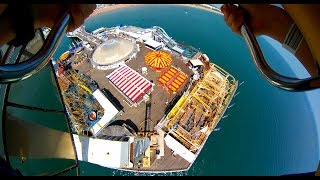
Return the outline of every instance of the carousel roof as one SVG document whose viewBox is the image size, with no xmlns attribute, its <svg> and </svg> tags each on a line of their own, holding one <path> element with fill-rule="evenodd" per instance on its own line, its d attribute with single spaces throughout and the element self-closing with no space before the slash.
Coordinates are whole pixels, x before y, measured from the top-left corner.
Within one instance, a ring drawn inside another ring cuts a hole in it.
<svg viewBox="0 0 320 180">
<path fill-rule="evenodd" d="M 146 54 L 145 59 L 146 64 L 148 64 L 151 68 L 155 68 L 156 70 L 160 70 L 167 67 L 171 65 L 171 62 L 172 60 L 170 55 L 162 51 L 153 51 Z"/>
</svg>

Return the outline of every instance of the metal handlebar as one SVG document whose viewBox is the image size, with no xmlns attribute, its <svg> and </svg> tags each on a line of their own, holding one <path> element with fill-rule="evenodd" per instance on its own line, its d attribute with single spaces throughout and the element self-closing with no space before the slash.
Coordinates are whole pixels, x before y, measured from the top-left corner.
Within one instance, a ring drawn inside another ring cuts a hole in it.
<svg viewBox="0 0 320 180">
<path fill-rule="evenodd" d="M 66 12 L 59 21 L 52 29 L 48 37 L 39 52 L 27 61 L 21 63 L 15 64 L 9 64 L 0 66 L 0 83 L 7 83 L 14 82 L 25 79 L 31 76 L 43 68 L 49 61 L 51 57 L 57 48 L 65 31 L 70 17 L 69 13 Z M 315 89 L 320 87 L 320 76 L 312 77 L 304 79 L 293 78 L 284 76 L 274 71 L 268 64 L 265 59 L 258 43 L 254 35 L 248 26 L 244 23 L 241 28 L 241 33 L 244 38 L 247 45 L 249 49 L 254 62 L 259 71 L 265 79 L 273 85 L 282 89 L 292 91 L 302 91 Z M 215 13 L 222 15 L 224 14 L 219 9 L 213 9 Z"/>
<path fill-rule="evenodd" d="M 70 18 L 70 13 L 66 12 L 53 27 L 40 50 L 32 57 L 26 61 L 20 63 L 14 64 L 6 64 L 0 66 L 0 83 L 10 83 L 18 81 L 23 80 L 33 75 L 42 69 L 50 60 L 53 54 L 56 50 L 62 38 L 66 31 L 67 26 Z"/>
<path fill-rule="evenodd" d="M 249 26 L 245 23 L 241 26 L 241 34 L 243 37 L 246 43 L 256 66 L 259 71 L 266 80 L 273 85 L 282 89 L 290 91 L 301 91 L 312 90 L 320 87 L 320 76 L 317 76 L 304 79 L 293 78 L 284 76 L 278 73 L 271 68 L 266 61 L 260 48 L 259 44 L 256 39 L 255 36 Z M 220 9 L 213 9 L 215 13 L 222 15 L 224 15 L 223 14 Z"/>
<path fill-rule="evenodd" d="M 258 43 L 254 35 L 248 26 L 244 23 L 241 28 L 241 33 L 244 38 L 252 56 L 253 60 L 259 71 L 266 80 L 273 85 L 285 90 L 294 91 L 302 91 L 315 89 L 320 87 L 320 76 L 317 76 L 304 79 L 293 78 L 284 76 L 274 71 L 268 64 L 265 59 Z"/>
</svg>

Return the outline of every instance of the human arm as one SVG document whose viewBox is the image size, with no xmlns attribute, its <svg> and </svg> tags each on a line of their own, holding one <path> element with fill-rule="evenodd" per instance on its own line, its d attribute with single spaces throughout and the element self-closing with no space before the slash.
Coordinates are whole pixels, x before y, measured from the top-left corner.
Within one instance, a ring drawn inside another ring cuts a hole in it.
<svg viewBox="0 0 320 180">
<path fill-rule="evenodd" d="M 241 8 L 237 7 L 233 5 L 224 5 L 220 8 L 224 14 L 224 18 L 226 22 L 233 32 L 240 34 L 240 28 L 246 18 L 246 22 L 256 36 L 262 35 L 266 35 L 271 37 L 281 43 L 283 42 L 291 26 L 294 22 L 288 13 L 283 9 L 279 7 L 273 5 L 263 4 L 241 4 Z M 312 55 L 307 43 L 306 44 L 306 40 L 303 39 L 295 55 L 297 58 L 312 76 L 318 75 L 317 63 L 312 57 Z"/>
<path fill-rule="evenodd" d="M 53 27 L 53 26 L 58 20 L 65 11 L 68 10 L 71 15 L 71 18 L 68 25 L 67 31 L 69 32 L 75 30 L 75 29 L 83 24 L 85 19 L 93 12 L 96 7 L 96 4 L 70 4 L 66 5 L 66 7 L 61 4 L 33 4 L 32 7 L 33 16 L 35 17 L 35 28 L 39 28 L 44 26 L 49 27 Z"/>
<path fill-rule="evenodd" d="M 68 26 L 67 31 L 72 31 L 78 27 L 83 24 L 84 20 L 91 14 L 96 7 L 96 4 L 70 4 L 66 5 L 62 4 L 31 4 L 31 12 L 34 19 L 34 25 L 35 29 L 42 27 L 47 27 L 52 28 L 53 26 L 67 9 L 71 16 Z M 7 43 L 16 37 L 13 26 L 13 22 L 11 22 L 11 17 L 3 10 L 5 13 L 1 13 L 0 20 L 0 24 L 2 28 L 0 28 L 0 45 Z M 7 9 L 3 6 L 0 6 L 1 9 Z"/>
</svg>

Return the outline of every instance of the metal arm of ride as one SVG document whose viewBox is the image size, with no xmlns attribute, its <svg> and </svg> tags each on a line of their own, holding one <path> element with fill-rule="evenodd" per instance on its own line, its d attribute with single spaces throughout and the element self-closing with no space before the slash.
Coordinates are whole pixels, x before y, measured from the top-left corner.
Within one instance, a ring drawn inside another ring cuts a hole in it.
<svg viewBox="0 0 320 180">
<path fill-rule="evenodd" d="M 39 51 L 39 52 L 27 61 L 13 65 L 9 64 L 0 66 L 0 83 L 7 83 L 14 82 L 25 79 L 31 76 L 43 68 L 49 61 L 51 57 L 55 51 L 60 42 L 62 37 L 65 32 L 70 16 L 67 12 L 60 20 L 52 29 L 42 48 Z M 274 71 L 268 64 L 265 59 L 258 43 L 254 35 L 248 26 L 244 23 L 241 28 L 241 33 L 244 38 L 252 56 L 253 60 L 259 71 L 265 79 L 273 85 L 282 89 L 292 91 L 302 91 L 315 89 L 320 87 L 320 76 L 312 77 L 304 79 L 300 79 L 288 77 L 282 75 Z M 223 15 L 220 10 L 214 9 L 214 12 L 218 14 Z"/>
<path fill-rule="evenodd" d="M 28 60 L 20 63 L 14 64 L 8 64 L 0 65 L 0 83 L 10 83 L 18 81 L 23 80 L 33 75 L 42 69 L 50 60 L 53 54 L 56 50 L 65 32 L 69 21 L 70 15 L 67 11 L 59 20 L 54 26 L 51 30 L 50 34 L 49 34 L 40 50 L 32 57 Z"/>
</svg>

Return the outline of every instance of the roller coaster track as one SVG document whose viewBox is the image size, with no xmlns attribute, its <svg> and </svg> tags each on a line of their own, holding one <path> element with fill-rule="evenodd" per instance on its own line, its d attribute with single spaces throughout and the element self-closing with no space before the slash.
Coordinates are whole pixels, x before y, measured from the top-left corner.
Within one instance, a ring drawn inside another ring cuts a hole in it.
<svg viewBox="0 0 320 180">
<path fill-rule="evenodd" d="M 199 148 L 199 144 L 196 143 L 195 145 L 194 139 L 193 141 L 191 138 L 187 138 L 191 136 L 190 135 L 189 132 L 188 132 L 178 125 L 177 129 L 176 131 L 172 131 L 173 135 L 174 134 L 179 136 L 174 136 L 177 137 L 181 142 L 185 142 L 188 143 L 185 145 L 189 145 L 187 144 L 191 145 L 189 148 L 189 150 L 193 147 L 195 147 L 197 149 Z"/>
<path fill-rule="evenodd" d="M 193 98 L 194 98 L 200 102 L 201 104 L 207 108 L 209 112 L 213 112 L 212 111 L 211 107 L 201 100 L 201 98 L 197 95 L 199 94 L 195 94 L 194 96 L 193 94 Z"/>
<path fill-rule="evenodd" d="M 203 96 L 207 98 L 208 100 L 209 98 L 209 102 L 215 102 L 216 101 L 216 97 L 211 97 L 207 94 L 202 91 L 203 90 L 198 90 L 197 93 L 198 94 Z"/>
<path fill-rule="evenodd" d="M 79 87 L 86 91 L 90 94 L 94 93 L 86 86 L 81 82 L 80 81 L 76 75 L 76 73 L 74 70 L 72 71 L 73 75 L 71 75 L 71 76 L 75 83 L 76 82 L 79 86 Z"/>
<path fill-rule="evenodd" d="M 202 89 L 205 90 L 212 92 L 214 95 L 220 92 L 216 90 L 209 85 L 204 83 L 200 84 L 202 85 L 198 85 L 199 89 L 202 90 Z"/>
<path fill-rule="evenodd" d="M 203 111 L 200 107 L 196 106 L 195 107 L 197 110 L 197 112 L 203 112 L 201 114 L 205 116 L 210 116 L 210 113 Z"/>
<path fill-rule="evenodd" d="M 84 85 L 79 82 L 77 82 L 79 86 L 80 87 L 89 93 L 92 94 L 92 92 L 88 87 Z"/>
<path fill-rule="evenodd" d="M 205 81 L 207 82 L 206 85 L 208 85 L 214 88 L 211 88 L 215 90 L 219 92 L 220 92 L 221 86 L 220 86 L 216 84 L 211 81 Z"/>
<path fill-rule="evenodd" d="M 174 48 L 172 47 L 177 46 L 177 43 L 173 40 L 169 36 L 165 31 L 165 30 L 158 26 L 153 26 L 153 30 L 154 29 L 156 30 L 156 34 L 161 37 L 169 48 Z"/>
</svg>

